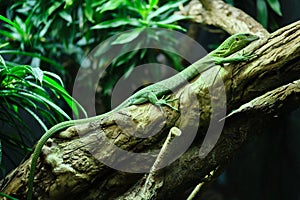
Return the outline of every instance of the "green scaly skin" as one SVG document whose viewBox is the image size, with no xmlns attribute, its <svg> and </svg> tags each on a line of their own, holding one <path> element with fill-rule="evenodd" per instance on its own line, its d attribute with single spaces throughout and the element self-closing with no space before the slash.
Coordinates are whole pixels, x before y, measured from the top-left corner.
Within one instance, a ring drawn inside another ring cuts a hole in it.
<svg viewBox="0 0 300 200">
<path fill-rule="evenodd" d="M 161 97 L 166 94 L 182 85 L 204 71 L 208 70 L 216 64 L 221 65 L 219 64 L 246 61 L 253 56 L 249 55 L 242 55 L 226 58 L 230 55 L 242 49 L 252 42 L 258 39 L 258 36 L 246 33 L 239 33 L 231 36 L 224 41 L 217 49 L 213 51 L 203 58 L 193 64 L 179 73 L 169 78 L 149 86 L 143 89 L 138 91 L 122 103 L 117 107 L 111 111 L 101 115 L 89 118 L 83 119 L 74 120 L 63 122 L 56 125 L 49 129 L 41 138 L 38 142 L 33 153 L 31 163 L 31 167 L 28 180 L 28 185 L 27 200 L 31 200 L 33 191 L 33 184 L 34 176 L 38 158 L 41 152 L 42 148 L 48 139 L 57 132 L 65 128 L 79 124 L 87 123 L 93 121 L 99 120 L 128 106 L 137 104 L 141 104 L 149 101 L 149 94 L 154 95 L 153 94 L 157 97 Z M 150 102 L 157 105 L 162 104 L 166 104 L 166 102 L 162 101 L 153 102 L 150 98 Z"/>
</svg>

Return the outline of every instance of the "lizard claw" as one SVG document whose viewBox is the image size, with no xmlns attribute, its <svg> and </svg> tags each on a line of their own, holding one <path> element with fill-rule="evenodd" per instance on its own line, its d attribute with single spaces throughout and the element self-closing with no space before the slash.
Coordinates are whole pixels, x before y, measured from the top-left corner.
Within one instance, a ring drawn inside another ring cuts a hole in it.
<svg viewBox="0 0 300 200">
<path fill-rule="evenodd" d="M 155 102 L 155 105 L 159 106 L 161 109 L 161 105 L 163 105 L 167 106 L 172 109 L 178 112 L 178 109 L 174 107 L 169 103 L 172 102 L 176 100 L 179 100 L 177 99 L 170 99 L 169 100 L 170 96 L 170 95 L 165 98 L 164 97 L 164 96 L 160 99 Z"/>
<path fill-rule="evenodd" d="M 252 52 L 246 53 L 245 53 L 243 49 L 242 54 L 241 56 L 246 58 L 244 59 L 249 59 L 257 56 L 258 55 Z"/>
<path fill-rule="evenodd" d="M 150 102 L 154 105 L 158 106 L 163 113 L 163 110 L 161 106 L 163 105 L 167 106 L 172 109 L 178 112 L 178 109 L 174 107 L 169 103 L 172 102 L 178 99 L 170 99 L 170 95 L 169 95 L 166 97 L 163 95 L 161 99 L 158 99 L 154 93 L 150 92 L 149 94 L 148 92 L 148 98 Z"/>
</svg>

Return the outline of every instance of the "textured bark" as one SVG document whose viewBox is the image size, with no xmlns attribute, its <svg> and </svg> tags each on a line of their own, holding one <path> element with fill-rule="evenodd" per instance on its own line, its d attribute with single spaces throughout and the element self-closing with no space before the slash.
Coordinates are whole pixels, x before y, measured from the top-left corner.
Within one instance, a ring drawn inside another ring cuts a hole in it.
<svg viewBox="0 0 300 200">
<path fill-rule="evenodd" d="M 243 11 L 228 4 L 224 3 L 224 1 L 218 0 L 191 0 L 188 5 L 180 9 L 180 14 L 191 16 L 194 21 L 202 25 L 209 25 L 221 28 L 223 30 L 231 34 L 242 32 L 254 33 L 261 36 L 265 36 L 269 34 L 261 25 L 250 16 Z"/>
<path fill-rule="evenodd" d="M 182 137 L 189 136 L 191 130 L 197 126 L 194 113 L 201 112 L 197 136 L 190 148 L 169 166 L 159 170 L 154 177 L 155 181 L 152 186 L 153 190 L 146 191 L 153 199 L 173 199 L 186 198 L 189 193 L 183 193 L 202 181 L 211 181 L 204 176 L 215 170 L 217 175 L 226 165 L 234 155 L 234 154 L 249 138 L 262 132 L 267 124 L 281 115 L 298 107 L 300 98 L 300 28 L 300 20 L 279 30 L 246 47 L 245 52 L 253 51 L 257 56 L 248 62 L 225 66 L 221 71 L 227 95 L 228 114 L 235 108 L 235 113 L 228 117 L 221 136 L 211 152 L 203 158 L 199 157 L 199 150 L 206 132 L 211 116 L 211 99 L 219 97 L 208 94 L 208 87 L 199 76 L 193 83 L 180 89 L 174 95 L 180 99 L 174 102 L 173 106 L 180 107 L 180 110 L 188 110 L 189 114 L 182 117 L 184 113 L 179 113 L 164 106 L 164 114 L 156 107 L 148 103 L 137 106 L 131 106 L 102 120 L 75 127 L 71 127 L 50 140 L 44 148 L 37 167 L 34 185 L 34 196 L 40 199 L 91 199 L 142 199 L 141 190 L 145 181 L 144 174 L 127 173 L 112 169 L 98 160 L 108 158 L 121 165 L 132 161 L 135 171 L 152 164 L 155 159 L 138 162 L 134 160 L 117 156 L 115 149 L 105 145 L 107 140 L 126 151 L 135 152 L 151 152 L 159 150 L 165 140 L 170 128 L 174 126 L 181 127 Z M 30 157 L 3 180 L 1 190 L 6 193 L 24 200 L 26 194 L 27 177 L 29 173 Z M 144 138 L 132 137 L 132 132 L 141 136 L 148 136 L 155 132 L 155 136 Z M 194 94 L 199 98 L 197 103 L 191 100 Z M 219 91 L 218 83 L 214 88 Z"/>
</svg>

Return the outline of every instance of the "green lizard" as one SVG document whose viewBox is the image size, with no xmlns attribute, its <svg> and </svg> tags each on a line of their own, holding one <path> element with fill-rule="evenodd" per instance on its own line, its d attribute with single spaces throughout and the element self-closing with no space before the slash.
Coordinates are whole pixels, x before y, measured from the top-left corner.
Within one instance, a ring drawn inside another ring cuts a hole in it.
<svg viewBox="0 0 300 200">
<path fill-rule="evenodd" d="M 48 139 L 57 132 L 65 128 L 79 124 L 87 123 L 92 121 L 99 120 L 108 115 L 131 105 L 140 104 L 150 101 L 152 104 L 159 105 L 168 105 L 168 100 L 163 100 L 156 98 L 162 96 L 177 88 L 185 83 L 185 81 L 190 80 L 195 77 L 202 72 L 211 68 L 216 64 L 220 65 L 224 63 L 247 61 L 252 55 L 239 55 L 232 57 L 227 57 L 232 54 L 242 49 L 252 42 L 258 39 L 258 36 L 247 33 L 239 33 L 231 36 L 224 41 L 218 48 L 207 55 L 179 73 L 169 78 L 149 86 L 140 90 L 135 93 L 114 109 L 108 112 L 101 115 L 88 118 L 68 121 L 60 123 L 56 125 L 51 128 L 43 135 L 39 141 L 38 141 L 32 156 L 31 165 L 28 181 L 28 185 L 27 200 L 31 200 L 33 191 L 33 185 L 35 170 L 39 156 L 41 152 L 42 148 Z"/>
</svg>

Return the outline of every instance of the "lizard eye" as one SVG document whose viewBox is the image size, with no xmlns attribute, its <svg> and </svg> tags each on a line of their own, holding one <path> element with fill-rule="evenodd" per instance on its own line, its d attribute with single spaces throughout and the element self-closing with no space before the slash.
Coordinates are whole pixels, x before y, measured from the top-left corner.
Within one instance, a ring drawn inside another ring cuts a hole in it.
<svg viewBox="0 0 300 200">
<path fill-rule="evenodd" d="M 235 41 L 239 41 L 239 38 L 235 38 Z"/>
</svg>

